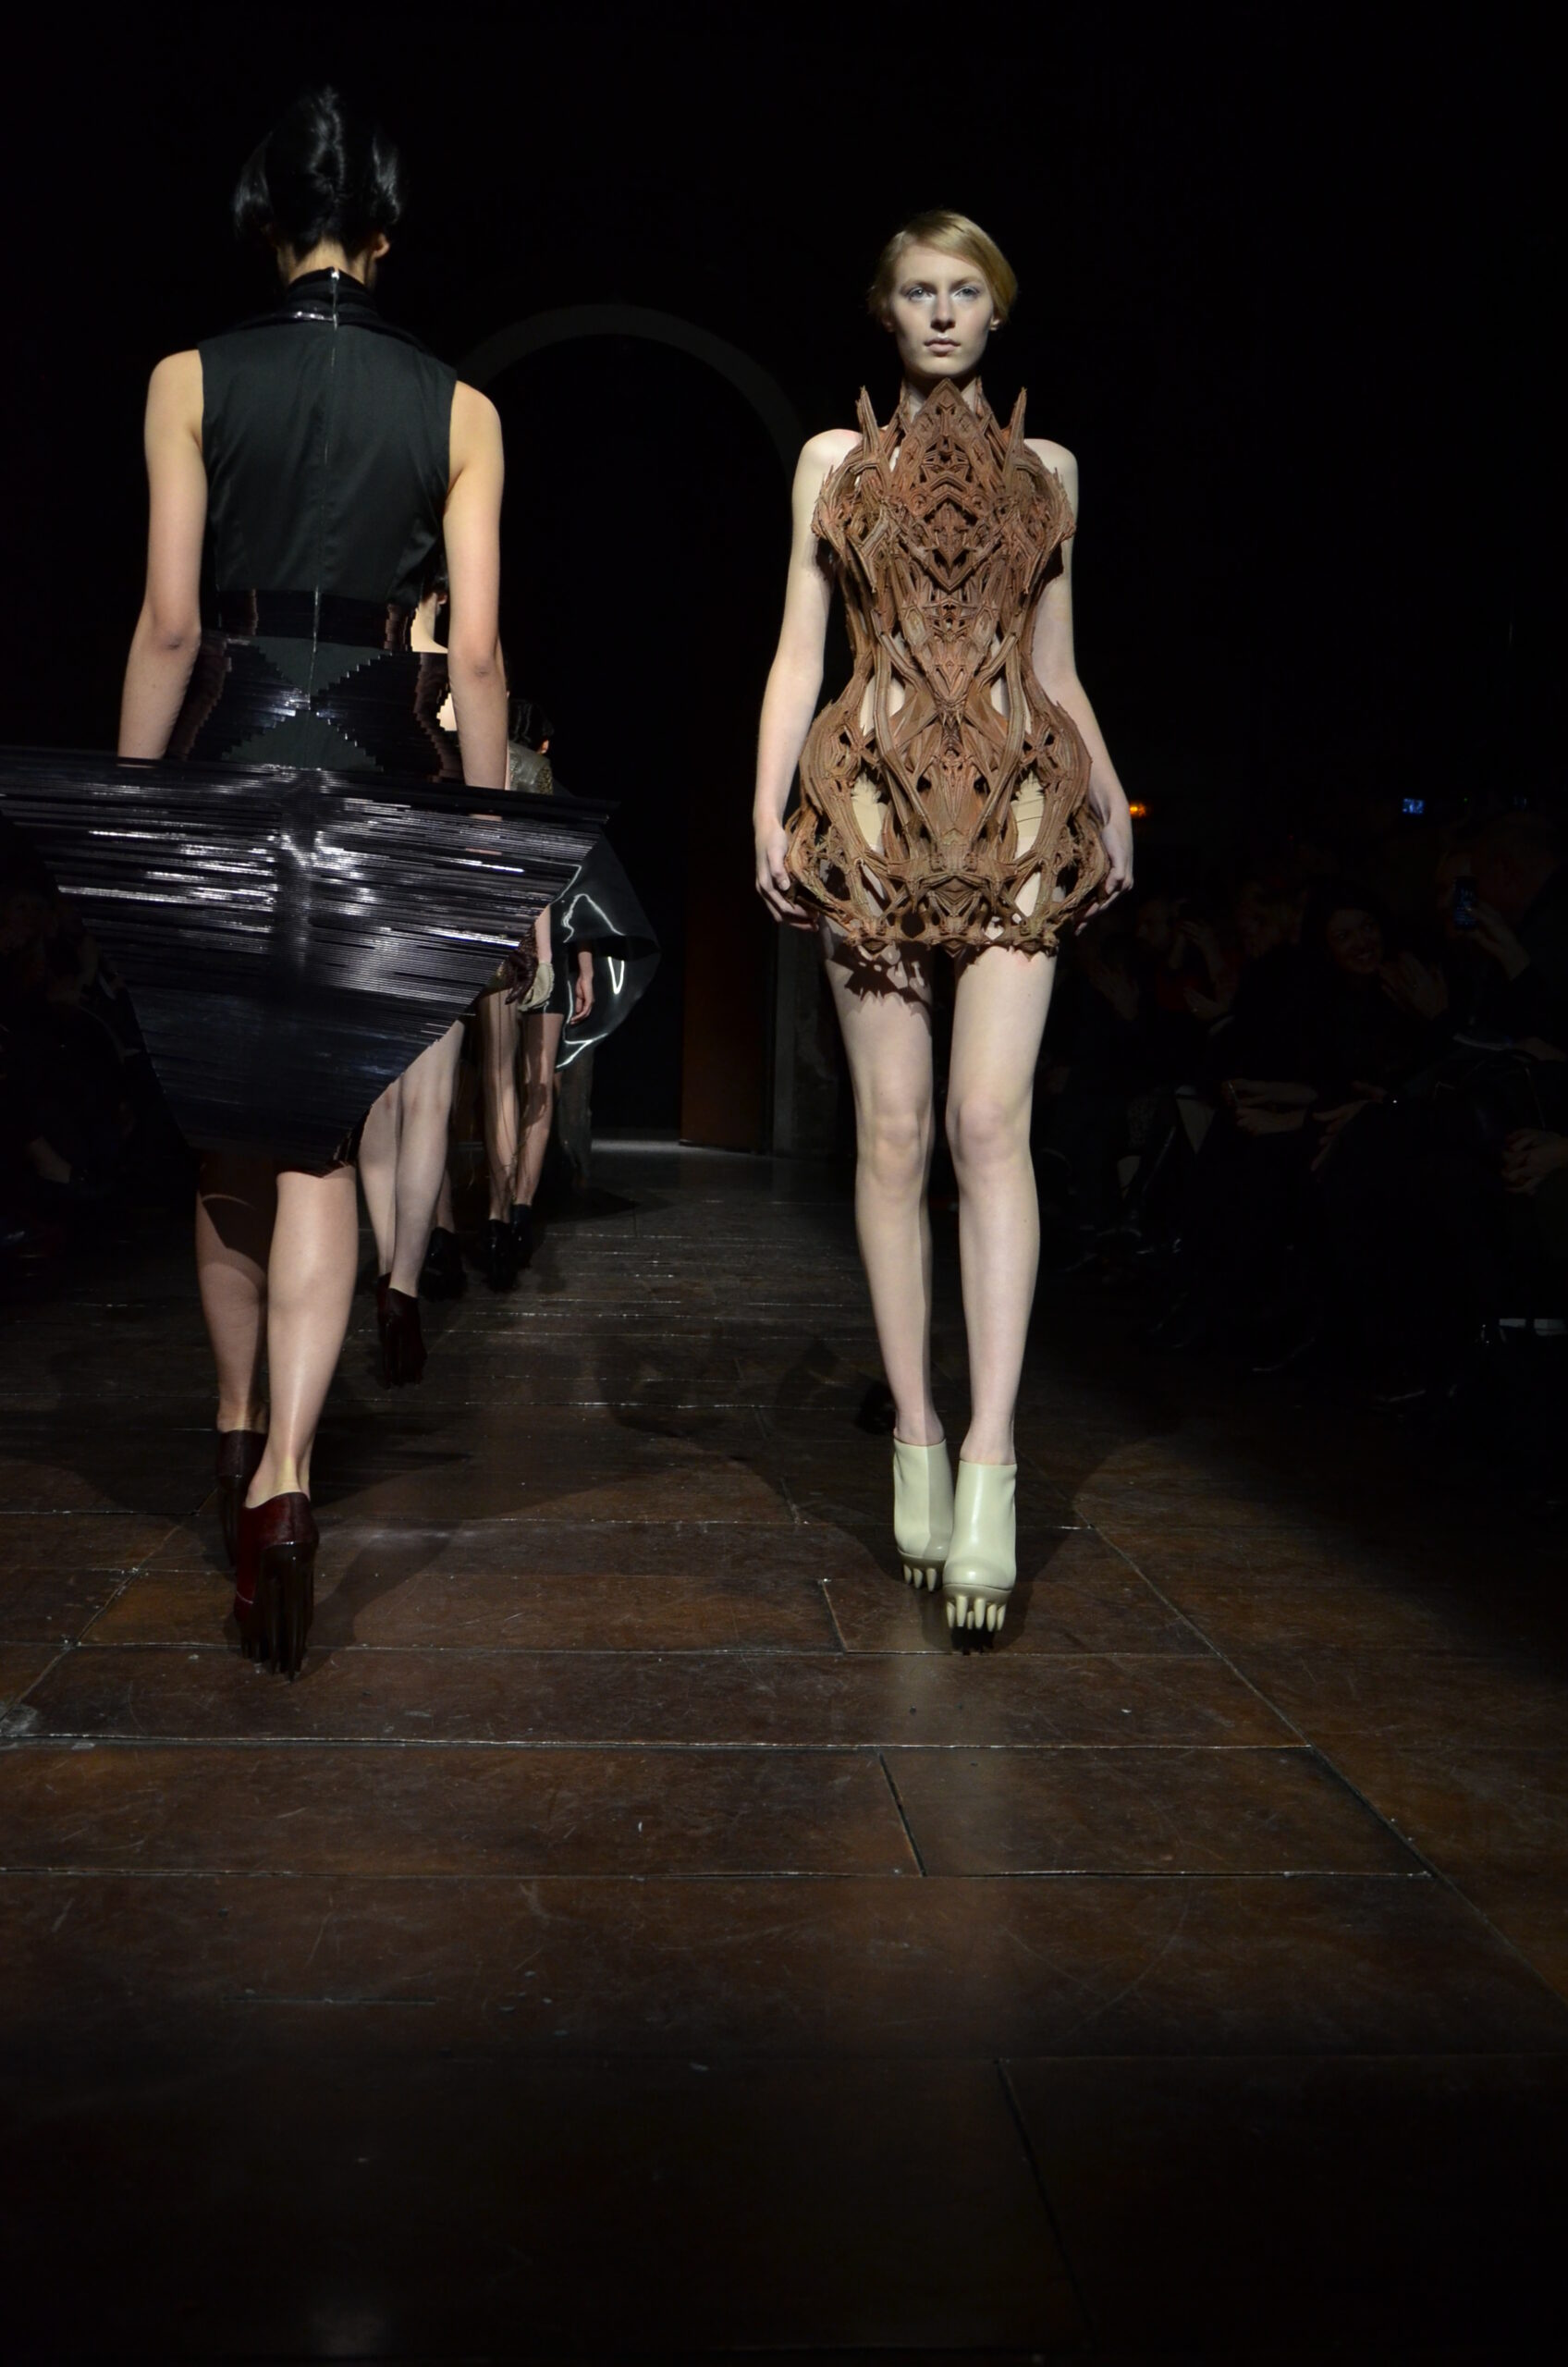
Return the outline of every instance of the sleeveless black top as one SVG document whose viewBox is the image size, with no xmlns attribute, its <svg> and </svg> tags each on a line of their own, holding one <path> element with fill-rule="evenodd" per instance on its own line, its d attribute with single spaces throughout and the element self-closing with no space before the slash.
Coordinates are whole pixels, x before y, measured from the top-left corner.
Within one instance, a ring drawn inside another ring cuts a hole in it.
<svg viewBox="0 0 1568 2367">
<path fill-rule="evenodd" d="M 204 638 L 169 749 L 170 755 L 449 779 L 459 771 L 454 742 L 435 720 L 447 694 L 445 657 L 409 651 L 409 624 L 437 561 L 449 475 L 449 435 L 455 374 L 410 337 L 383 322 L 368 290 L 344 272 L 326 269 L 293 281 L 276 311 L 202 343 L 202 445 L 209 491 L 203 575 Z"/>
</svg>

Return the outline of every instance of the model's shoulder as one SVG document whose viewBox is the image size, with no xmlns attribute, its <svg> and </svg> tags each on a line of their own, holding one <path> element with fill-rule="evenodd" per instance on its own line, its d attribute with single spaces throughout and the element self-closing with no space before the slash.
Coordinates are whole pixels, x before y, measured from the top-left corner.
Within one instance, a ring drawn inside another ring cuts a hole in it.
<svg viewBox="0 0 1568 2367">
<path fill-rule="evenodd" d="M 199 436 L 203 410 L 203 374 L 201 350 L 192 349 L 165 356 L 153 368 L 149 381 L 146 408 L 149 431 L 189 429 Z"/>
<path fill-rule="evenodd" d="M 793 498 L 797 506 L 815 506 L 817 496 L 836 469 L 859 447 L 862 438 L 853 430 L 823 430 L 805 441 L 795 472 Z"/>
<path fill-rule="evenodd" d="M 859 430 L 835 428 L 821 431 L 810 437 L 802 448 L 800 464 L 802 468 L 814 467 L 825 472 L 839 465 L 863 441 Z"/>
<path fill-rule="evenodd" d="M 1027 440 L 1028 448 L 1052 472 L 1067 483 L 1077 476 L 1078 467 L 1075 454 L 1066 447 L 1049 438 L 1029 436 Z"/>
<path fill-rule="evenodd" d="M 454 377 L 452 393 L 454 422 L 475 426 L 485 432 L 499 432 L 500 415 L 494 402 L 479 389 L 463 380 Z"/>
<path fill-rule="evenodd" d="M 154 366 L 150 380 L 150 390 L 165 397 L 175 396 L 193 388 L 200 391 L 202 380 L 202 356 L 199 349 L 193 348 L 164 356 Z"/>
</svg>

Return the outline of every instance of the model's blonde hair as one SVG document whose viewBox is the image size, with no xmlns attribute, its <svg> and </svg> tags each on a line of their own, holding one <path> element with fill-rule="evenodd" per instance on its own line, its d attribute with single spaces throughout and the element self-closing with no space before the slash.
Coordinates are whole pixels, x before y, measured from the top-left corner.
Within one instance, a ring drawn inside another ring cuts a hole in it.
<svg viewBox="0 0 1568 2367">
<path fill-rule="evenodd" d="M 972 218 L 950 209 L 934 209 L 916 215 L 888 240 L 879 258 L 868 293 L 868 308 L 875 318 L 885 323 L 904 253 L 913 245 L 925 245 L 972 263 L 985 278 L 991 294 L 998 322 L 1006 322 L 1019 290 L 1015 273 L 996 243 Z"/>
</svg>

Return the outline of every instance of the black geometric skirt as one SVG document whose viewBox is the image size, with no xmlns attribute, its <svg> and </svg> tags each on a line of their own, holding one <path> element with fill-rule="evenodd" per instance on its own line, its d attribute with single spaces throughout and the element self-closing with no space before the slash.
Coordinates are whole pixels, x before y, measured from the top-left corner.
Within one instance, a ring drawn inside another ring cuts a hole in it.
<svg viewBox="0 0 1568 2367">
<path fill-rule="evenodd" d="M 562 896 L 598 837 L 606 809 L 585 802 L 470 790 L 459 783 L 280 765 L 130 761 L 89 754 L 0 749 L 0 811 L 18 827 L 127 985 L 163 1091 L 191 1145 L 257 1152 L 307 1167 L 325 1168 L 371 1101 L 455 1021 L 546 905 Z"/>
</svg>

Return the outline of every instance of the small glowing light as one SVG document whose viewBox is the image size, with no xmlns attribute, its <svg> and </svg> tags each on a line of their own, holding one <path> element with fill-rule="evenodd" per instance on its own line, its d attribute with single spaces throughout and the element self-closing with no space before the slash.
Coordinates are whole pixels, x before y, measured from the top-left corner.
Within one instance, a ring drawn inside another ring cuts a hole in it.
<svg viewBox="0 0 1568 2367">
<path fill-rule="evenodd" d="M 1132 802 L 1129 805 L 1129 812 L 1132 818 L 1136 819 L 1146 818 L 1148 811 L 1147 803 L 1141 802 Z"/>
</svg>

